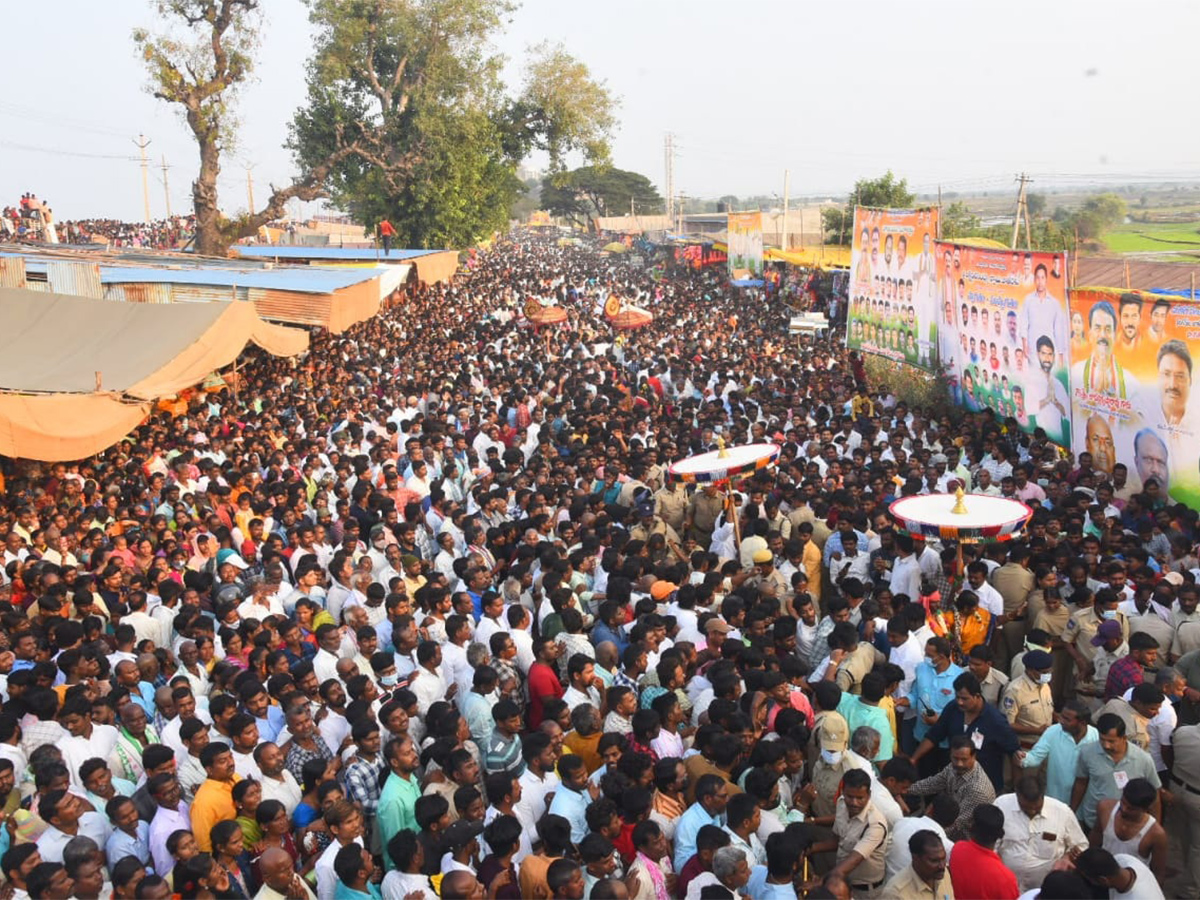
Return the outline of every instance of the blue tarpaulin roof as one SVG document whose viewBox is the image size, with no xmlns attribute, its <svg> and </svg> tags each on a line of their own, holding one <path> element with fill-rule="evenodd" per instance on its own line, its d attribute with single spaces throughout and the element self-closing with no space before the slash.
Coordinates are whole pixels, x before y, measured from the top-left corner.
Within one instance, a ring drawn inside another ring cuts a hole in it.
<svg viewBox="0 0 1200 900">
<path fill-rule="evenodd" d="M 265 245 L 239 245 L 232 248 L 238 255 L 248 258 L 333 260 L 343 261 L 398 262 L 442 251 L 438 250 L 406 249 L 392 249 L 386 257 L 381 249 L 368 248 L 312 247 Z"/>
<path fill-rule="evenodd" d="M 180 268 L 128 267 L 100 266 L 100 279 L 102 284 L 145 283 L 206 285 L 283 290 L 304 293 L 330 293 L 376 278 L 381 273 L 377 270 L 352 268 L 340 269 L 297 267 L 270 269 L 214 269 L 190 267 Z"/>
</svg>

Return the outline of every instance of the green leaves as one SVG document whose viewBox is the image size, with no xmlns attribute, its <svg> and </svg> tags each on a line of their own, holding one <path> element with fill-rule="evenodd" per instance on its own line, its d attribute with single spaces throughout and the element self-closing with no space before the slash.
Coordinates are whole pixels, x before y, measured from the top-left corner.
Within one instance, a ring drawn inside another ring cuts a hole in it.
<svg viewBox="0 0 1200 900">
<path fill-rule="evenodd" d="M 308 102 L 294 117 L 289 145 L 306 172 L 341 147 L 354 150 L 331 169 L 327 184 L 333 202 L 370 226 L 386 215 L 398 229 L 398 242 L 416 247 L 468 245 L 502 227 L 524 187 L 516 177 L 516 166 L 534 149 L 548 152 L 554 169 L 562 171 L 565 155 L 576 150 L 590 160 L 606 160 L 615 104 L 605 87 L 558 44 L 533 48 L 520 95 L 507 97 L 500 80 L 501 59 L 492 52 L 493 40 L 513 6 L 496 0 L 306 0 L 319 37 L 308 70 Z"/>
</svg>

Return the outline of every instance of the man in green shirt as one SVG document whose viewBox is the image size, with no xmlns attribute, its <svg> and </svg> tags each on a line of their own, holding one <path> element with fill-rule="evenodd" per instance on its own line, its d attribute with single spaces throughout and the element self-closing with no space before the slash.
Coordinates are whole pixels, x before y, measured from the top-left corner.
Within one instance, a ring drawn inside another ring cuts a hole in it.
<svg viewBox="0 0 1200 900">
<path fill-rule="evenodd" d="M 1136 778 L 1145 778 L 1157 789 L 1162 786 L 1153 761 L 1147 752 L 1127 740 L 1125 720 L 1114 712 L 1099 716 L 1096 726 L 1099 736 L 1099 742 L 1086 744 L 1080 748 L 1076 766 L 1076 777 L 1070 804 L 1083 824 L 1089 829 L 1095 825 L 1097 803 L 1104 799 L 1118 799 L 1127 783 Z M 1156 797 L 1151 813 L 1158 819 L 1161 815 L 1159 801 Z"/>
<path fill-rule="evenodd" d="M 404 828 L 419 832 L 415 814 L 415 805 L 422 792 L 420 782 L 415 773 L 420 763 L 415 745 L 409 736 L 402 734 L 390 740 L 384 750 L 385 758 L 390 770 L 382 788 L 377 813 L 377 825 L 380 831 L 381 845 L 386 849 L 392 837 Z M 388 857 L 387 862 L 390 869 L 394 864 Z"/>
</svg>

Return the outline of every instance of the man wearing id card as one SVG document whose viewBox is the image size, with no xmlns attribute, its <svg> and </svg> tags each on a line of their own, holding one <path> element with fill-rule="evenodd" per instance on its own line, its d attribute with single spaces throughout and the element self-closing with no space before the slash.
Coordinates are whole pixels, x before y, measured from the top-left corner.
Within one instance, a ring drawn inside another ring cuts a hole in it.
<svg viewBox="0 0 1200 900">
<path fill-rule="evenodd" d="M 1096 722 L 1100 741 L 1081 746 L 1076 766 L 1076 777 L 1070 804 L 1087 830 L 1091 829 L 1095 823 L 1097 803 L 1105 799 L 1118 799 L 1125 786 L 1134 778 L 1146 778 L 1156 789 L 1162 786 L 1153 761 L 1148 753 L 1127 740 L 1125 721 L 1116 713 L 1106 713 Z M 1157 819 L 1160 815 L 1160 801 L 1156 798 L 1151 812 Z"/>
</svg>

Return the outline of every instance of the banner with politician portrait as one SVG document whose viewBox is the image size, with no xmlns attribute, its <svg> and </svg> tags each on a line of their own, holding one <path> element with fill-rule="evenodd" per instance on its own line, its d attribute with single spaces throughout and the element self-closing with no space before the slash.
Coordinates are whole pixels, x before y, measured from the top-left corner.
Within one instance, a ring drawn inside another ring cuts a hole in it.
<svg viewBox="0 0 1200 900">
<path fill-rule="evenodd" d="M 938 229 L 938 210 L 934 208 L 912 209 L 883 209 L 856 207 L 851 255 L 847 341 L 849 347 L 909 364 L 933 373 L 942 372 L 942 363 L 939 353 L 939 331 L 940 325 L 933 246 Z"/>
<path fill-rule="evenodd" d="M 730 276 L 732 280 L 756 279 L 761 277 L 763 272 L 763 250 L 762 217 L 761 211 L 749 213 L 729 213 L 727 221 L 727 241 Z"/>
<path fill-rule="evenodd" d="M 1071 410 L 1068 387 L 1068 328 L 1065 273 L 1065 254 L 1019 251 L 947 242 L 937 242 L 939 304 L 943 318 L 955 322 L 944 339 L 943 357 L 953 356 L 957 366 L 958 381 L 954 388 L 957 400 L 969 410 L 991 409 L 1000 419 L 1012 418 L 1029 434 L 1041 427 L 1050 441 L 1065 447 L 1071 443 Z"/>
<path fill-rule="evenodd" d="M 1175 297 L 1119 289 L 1085 288 L 1071 291 L 1070 308 L 1071 396 L 1075 426 L 1074 452 L 1091 454 L 1093 468 L 1110 475 L 1119 463 L 1127 468 L 1127 482 L 1138 491 L 1147 491 L 1194 507 L 1200 505 L 1200 400 L 1192 397 L 1193 369 L 1192 347 L 1200 340 L 1200 305 Z"/>
</svg>

